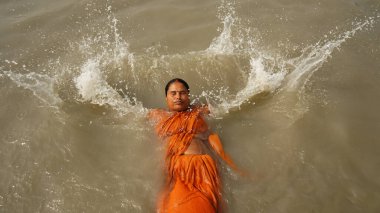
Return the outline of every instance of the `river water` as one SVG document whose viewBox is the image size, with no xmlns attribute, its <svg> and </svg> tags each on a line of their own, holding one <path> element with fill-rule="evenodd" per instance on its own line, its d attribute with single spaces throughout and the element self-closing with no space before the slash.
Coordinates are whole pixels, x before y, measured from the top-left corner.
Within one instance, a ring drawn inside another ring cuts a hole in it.
<svg viewBox="0 0 380 213">
<path fill-rule="evenodd" d="M 189 82 L 193 103 L 209 103 L 212 113 L 208 120 L 213 129 L 219 133 L 226 150 L 240 167 L 257 178 L 253 180 L 240 176 L 223 166 L 222 171 L 226 212 L 380 212 L 380 139 L 380 2 L 376 0 L 327 0 L 309 1 L 293 0 L 177 1 L 173 0 L 137 1 L 98 0 L 94 1 L 21 0 L 17 1 L 1 0 L 0 8 L 0 212 L 154 212 L 157 195 L 161 181 L 162 149 L 145 115 L 150 108 L 165 108 L 164 86 L 170 78 L 179 77 Z"/>
</svg>

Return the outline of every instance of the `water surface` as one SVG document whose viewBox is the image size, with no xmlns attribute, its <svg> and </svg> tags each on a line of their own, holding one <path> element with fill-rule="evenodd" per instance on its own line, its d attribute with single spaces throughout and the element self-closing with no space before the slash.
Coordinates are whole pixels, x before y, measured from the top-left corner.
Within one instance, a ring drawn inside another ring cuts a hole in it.
<svg viewBox="0 0 380 213">
<path fill-rule="evenodd" d="M 210 126 L 220 134 L 226 150 L 240 167 L 260 178 L 254 181 L 241 177 L 223 166 L 222 172 L 227 212 L 378 212 L 380 195 L 379 167 L 380 93 L 380 4 L 377 0 L 281 1 L 276 0 L 238 1 L 176 1 L 170 0 L 148 1 L 71 1 L 1 1 L 0 7 L 0 212 L 154 212 L 156 196 L 161 182 L 162 150 L 145 116 L 150 108 L 165 108 L 164 87 L 167 81 L 175 77 L 183 78 L 190 84 L 192 99 L 198 103 L 208 103 L 211 108 Z"/>
</svg>

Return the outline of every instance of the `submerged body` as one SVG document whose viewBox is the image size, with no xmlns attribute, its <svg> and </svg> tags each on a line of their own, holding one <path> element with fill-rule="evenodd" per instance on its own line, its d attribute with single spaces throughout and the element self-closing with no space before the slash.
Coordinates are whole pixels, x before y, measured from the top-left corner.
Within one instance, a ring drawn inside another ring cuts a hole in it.
<svg viewBox="0 0 380 213">
<path fill-rule="evenodd" d="M 220 177 L 218 173 L 217 164 L 215 160 L 215 156 L 219 156 L 233 167 L 235 167 L 230 159 L 224 153 L 218 136 L 210 131 L 203 117 L 205 111 L 200 108 L 192 108 L 185 111 L 175 112 L 169 112 L 162 110 L 156 110 L 151 112 L 151 116 L 156 122 L 156 133 L 164 140 L 166 147 L 165 164 L 166 182 L 158 204 L 158 212 L 220 212 L 221 208 L 221 200 Z"/>
<path fill-rule="evenodd" d="M 190 106 L 189 91 L 189 86 L 184 80 L 176 78 L 169 81 L 165 88 L 166 100 L 169 111 L 157 109 L 150 111 L 148 117 L 152 120 L 156 122 L 156 132 L 159 137 L 163 139 L 166 147 L 165 162 L 165 169 L 166 181 L 158 202 L 157 211 L 161 213 L 191 213 L 195 212 L 200 213 L 212 213 L 221 211 L 221 200 L 220 177 L 218 173 L 217 164 L 214 156 L 218 156 L 226 161 L 232 168 L 236 168 L 230 159 L 224 152 L 218 136 L 210 131 L 208 126 L 203 116 L 209 113 L 208 107 L 194 107 Z"/>
</svg>

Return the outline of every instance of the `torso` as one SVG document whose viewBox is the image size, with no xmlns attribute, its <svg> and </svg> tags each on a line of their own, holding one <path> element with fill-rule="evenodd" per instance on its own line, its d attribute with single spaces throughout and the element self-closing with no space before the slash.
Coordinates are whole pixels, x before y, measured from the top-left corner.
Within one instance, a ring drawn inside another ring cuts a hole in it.
<svg viewBox="0 0 380 213">
<path fill-rule="evenodd" d="M 204 154 L 204 150 L 202 144 L 203 142 L 201 140 L 197 139 L 193 139 L 187 149 L 183 154 Z"/>
<path fill-rule="evenodd" d="M 201 134 L 196 134 L 190 143 L 190 144 L 186 150 L 183 154 L 206 154 L 207 151 L 205 145 L 205 140 L 207 140 L 206 134 L 204 133 L 199 133 Z M 171 115 L 170 112 L 164 110 L 158 109 L 154 109 L 156 110 L 152 110 L 148 115 L 149 118 L 155 122 L 157 122 L 163 119 L 167 119 Z"/>
</svg>

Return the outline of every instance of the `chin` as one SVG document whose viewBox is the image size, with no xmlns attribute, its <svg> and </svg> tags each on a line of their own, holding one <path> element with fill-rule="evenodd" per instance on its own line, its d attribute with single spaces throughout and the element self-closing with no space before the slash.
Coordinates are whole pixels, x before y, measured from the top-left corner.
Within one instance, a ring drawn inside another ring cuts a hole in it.
<svg viewBox="0 0 380 213">
<path fill-rule="evenodd" d="M 175 106 L 177 107 L 173 107 L 172 110 L 172 111 L 181 112 L 179 111 L 184 111 L 189 107 L 179 106 Z"/>
<path fill-rule="evenodd" d="M 177 108 L 173 109 L 173 111 L 178 111 L 176 112 L 184 111 L 186 109 L 184 108 Z"/>
</svg>

